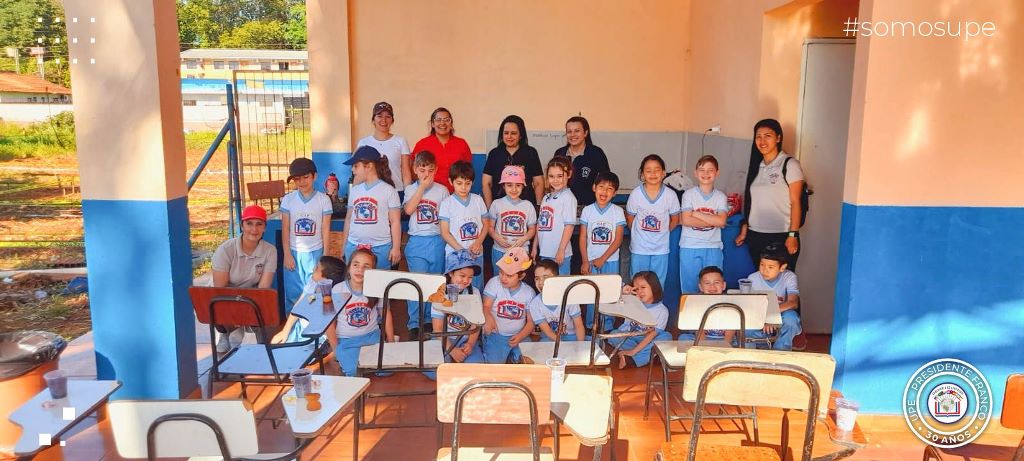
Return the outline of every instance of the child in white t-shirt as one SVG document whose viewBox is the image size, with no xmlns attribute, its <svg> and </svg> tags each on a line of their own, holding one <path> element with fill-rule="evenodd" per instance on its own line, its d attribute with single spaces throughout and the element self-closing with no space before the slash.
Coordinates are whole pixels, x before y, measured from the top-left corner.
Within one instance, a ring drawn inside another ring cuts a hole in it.
<svg viewBox="0 0 1024 461">
<path fill-rule="evenodd" d="M 315 294 L 320 280 L 330 280 L 333 286 L 343 282 L 345 271 L 344 261 L 332 256 L 322 256 L 319 261 L 314 272 L 297 301 L 296 305 L 304 297 Z M 296 342 L 303 340 L 300 333 L 308 326 L 308 321 L 297 316 L 293 313 L 289 313 L 283 326 L 279 332 L 272 337 L 271 343 Z"/>
<path fill-rule="evenodd" d="M 479 274 L 482 270 L 468 250 L 460 249 L 448 255 L 446 259 L 446 271 L 448 283 L 455 285 L 459 288 L 461 294 L 474 292 L 471 284 L 473 277 Z M 446 352 L 451 347 L 451 354 L 445 357 L 445 362 L 470 363 L 484 363 L 483 351 L 479 343 L 479 331 L 463 336 L 447 337 L 443 339 L 443 347 Z M 447 325 L 444 324 L 445 314 L 435 309 L 431 303 L 431 320 L 433 324 L 434 331 L 443 332 L 457 332 L 466 331 L 471 327 L 466 320 L 459 316 L 449 315 Z"/>
<path fill-rule="evenodd" d="M 634 189 L 629 196 L 626 209 L 627 213 L 626 220 L 631 230 L 631 274 L 635 275 L 642 271 L 654 271 L 659 280 L 666 280 L 669 266 L 669 242 L 670 234 L 678 222 L 679 202 L 675 194 L 662 184 L 665 174 L 665 163 L 660 156 L 652 154 L 642 160 L 638 175 L 642 181 L 641 186 Z"/>
<path fill-rule="evenodd" d="M 554 156 L 547 165 L 547 180 L 551 191 L 545 195 L 540 206 L 537 237 L 533 246 L 532 255 L 534 259 L 551 259 L 559 265 L 559 275 L 569 275 L 572 252 L 570 241 L 577 218 L 577 200 L 567 185 L 572 173 L 572 168 L 567 157 Z"/>
<path fill-rule="evenodd" d="M 403 210 L 409 217 L 408 232 L 409 236 L 404 253 L 410 272 L 433 274 L 441 273 L 444 268 L 444 240 L 440 237 L 439 214 L 439 206 L 449 195 L 447 188 L 434 182 L 434 175 L 436 168 L 436 161 L 434 155 L 426 150 L 415 155 L 414 171 L 418 180 L 407 187 L 405 191 Z M 407 301 L 408 319 L 407 326 L 413 338 L 418 337 L 420 325 L 420 310 L 418 301 Z"/>
<path fill-rule="evenodd" d="M 377 258 L 378 269 L 387 269 L 401 261 L 402 249 L 392 242 L 401 242 L 401 214 L 399 198 L 394 186 L 388 161 L 374 147 L 364 146 L 357 149 L 352 158 L 343 163 L 352 166 L 353 184 L 350 188 L 348 200 L 348 211 L 343 232 L 345 244 L 344 253 L 347 262 L 356 248 L 364 248 L 373 252 Z"/>
<path fill-rule="evenodd" d="M 802 329 L 800 316 L 797 311 L 799 304 L 799 292 L 797 275 L 791 271 L 787 270 L 789 255 L 787 249 L 776 243 L 765 247 L 760 258 L 758 271 L 747 277 L 752 283 L 752 291 L 771 291 L 777 294 L 782 320 L 782 325 L 778 327 L 776 339 L 772 346 L 773 350 L 792 350 L 793 338 L 801 333 Z M 762 330 L 747 330 L 745 334 L 747 338 L 767 338 L 776 330 L 776 326 L 766 324 Z"/>
<path fill-rule="evenodd" d="M 439 209 L 439 219 L 440 235 L 446 243 L 445 254 L 450 254 L 458 249 L 468 249 L 482 268 L 483 243 L 491 224 L 483 199 L 478 195 L 470 192 L 475 175 L 472 165 L 465 161 L 456 161 L 449 170 L 449 179 L 453 186 L 454 193 L 442 202 Z M 473 286 L 480 290 L 482 283 L 482 277 L 478 275 L 474 279 Z"/>
<path fill-rule="evenodd" d="M 285 296 L 286 312 L 289 312 L 302 292 L 304 286 L 312 275 L 320 258 L 329 246 L 330 225 L 333 208 L 330 198 L 325 194 L 314 189 L 313 185 L 316 178 L 316 166 L 310 159 L 299 157 L 290 163 L 288 181 L 294 181 L 296 189 L 282 198 L 280 203 L 282 234 L 282 243 L 289 246 L 284 253 L 283 289 Z"/>
<path fill-rule="evenodd" d="M 562 341 L 583 341 L 586 337 L 586 331 L 583 324 L 580 306 L 576 304 L 569 304 L 565 306 L 565 315 L 562 323 L 559 322 L 561 315 L 560 306 L 543 304 L 542 292 L 545 279 L 558 275 L 558 265 L 548 258 L 537 262 L 534 272 L 535 285 L 538 292 L 529 305 L 529 310 L 534 323 L 540 328 L 541 333 L 540 342 L 553 341 L 560 336 Z"/>
<path fill-rule="evenodd" d="M 625 215 L 621 207 L 611 203 L 619 187 L 619 178 L 614 172 L 599 172 L 596 177 L 593 186 L 596 202 L 584 207 L 580 215 L 580 248 L 582 260 L 581 274 L 619 274 L 619 251 L 622 241 L 626 222 Z"/>
<path fill-rule="evenodd" d="M 378 344 L 380 340 L 380 318 L 383 302 L 377 298 L 369 298 L 363 295 L 366 270 L 374 268 L 377 264 L 375 254 L 369 250 L 361 248 L 353 251 L 349 260 L 347 281 L 334 286 L 331 297 L 336 300 L 348 300 L 334 324 L 335 335 L 328 335 L 328 340 L 345 376 L 357 376 L 359 350 L 364 346 Z M 384 321 L 385 338 L 389 343 L 396 340 L 390 310 Z"/>
<path fill-rule="evenodd" d="M 494 225 L 490 228 L 490 234 L 494 242 L 492 250 L 492 263 L 498 273 L 497 264 L 509 249 L 516 247 L 529 248 L 530 242 L 537 230 L 536 221 L 536 211 L 532 203 L 520 198 L 525 186 L 525 173 L 523 167 L 515 165 L 509 165 L 504 168 L 499 183 L 504 188 L 505 196 L 492 201 L 489 211 L 489 216 Z"/>
<path fill-rule="evenodd" d="M 681 198 L 680 208 L 682 229 L 679 244 L 679 272 L 681 292 L 685 294 L 698 292 L 698 275 L 703 268 L 711 266 L 722 267 L 724 259 L 721 232 L 726 223 L 728 208 L 727 198 L 724 193 L 714 188 L 714 182 L 719 172 L 717 159 L 710 155 L 704 155 L 697 162 L 695 174 L 699 185 L 686 191 Z"/>
<path fill-rule="evenodd" d="M 536 294 L 532 288 L 523 282 L 525 271 L 532 263 L 523 247 L 515 247 L 499 261 L 499 274 L 489 281 L 483 290 L 483 307 L 485 322 L 483 329 L 484 335 L 483 352 L 487 363 L 522 363 L 522 357 L 518 344 L 531 334 L 533 326 L 528 306 Z"/>
<path fill-rule="evenodd" d="M 662 303 L 663 293 L 662 285 L 654 272 L 650 271 L 642 271 L 634 275 L 631 285 L 627 285 L 623 288 L 623 292 L 633 294 L 638 297 L 655 319 L 655 327 L 650 327 L 638 324 L 631 320 L 626 320 L 615 332 L 623 333 L 645 331 L 643 335 L 615 338 L 610 338 L 608 342 L 619 349 L 619 362 L 618 367 L 622 369 L 629 365 L 637 367 L 646 366 L 650 361 L 651 350 L 655 341 L 664 341 L 671 340 L 671 336 L 666 330 L 669 314 L 667 307 Z"/>
</svg>

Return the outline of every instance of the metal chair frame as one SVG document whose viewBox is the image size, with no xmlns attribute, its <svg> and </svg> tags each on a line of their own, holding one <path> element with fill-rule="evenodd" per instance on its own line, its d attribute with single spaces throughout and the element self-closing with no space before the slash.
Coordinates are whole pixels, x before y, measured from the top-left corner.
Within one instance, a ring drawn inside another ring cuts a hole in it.
<svg viewBox="0 0 1024 461">
<path fill-rule="evenodd" d="M 147 456 L 149 461 L 156 461 L 156 429 L 162 424 L 169 421 L 192 421 L 201 423 L 208 427 L 215 435 L 222 457 L 225 461 L 250 459 L 264 461 L 284 461 L 298 458 L 299 454 L 309 443 L 313 439 L 305 439 L 298 443 L 294 450 L 279 457 L 269 458 L 260 456 L 255 458 L 231 457 L 223 431 L 214 420 L 205 415 L 194 413 L 178 413 L 160 416 L 151 423 L 147 430 Z"/>
<path fill-rule="evenodd" d="M 451 461 L 457 461 L 459 446 L 459 432 L 461 423 L 464 399 L 474 390 L 483 389 L 492 389 L 511 388 L 521 391 L 527 398 L 529 403 L 530 421 L 529 433 L 533 460 L 540 461 L 540 445 L 538 433 L 537 406 L 534 395 L 525 385 L 515 382 L 473 382 L 463 387 L 456 400 L 455 405 L 451 448 Z"/>
</svg>

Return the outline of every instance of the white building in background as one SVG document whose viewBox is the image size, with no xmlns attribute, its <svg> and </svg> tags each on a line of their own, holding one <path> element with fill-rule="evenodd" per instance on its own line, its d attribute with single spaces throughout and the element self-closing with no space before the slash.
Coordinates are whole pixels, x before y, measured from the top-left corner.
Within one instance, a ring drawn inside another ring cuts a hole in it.
<svg viewBox="0 0 1024 461">
<path fill-rule="evenodd" d="M 71 96 L 71 90 L 58 84 L 53 83 L 33 74 L 19 74 L 12 72 L 0 72 L 0 121 L 23 124 L 45 121 L 48 117 L 66 111 L 72 111 Z"/>
</svg>

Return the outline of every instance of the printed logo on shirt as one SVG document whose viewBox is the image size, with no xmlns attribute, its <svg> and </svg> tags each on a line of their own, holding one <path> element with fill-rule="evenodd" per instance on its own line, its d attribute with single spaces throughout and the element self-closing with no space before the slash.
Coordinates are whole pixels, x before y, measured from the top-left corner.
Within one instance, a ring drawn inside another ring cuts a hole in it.
<svg viewBox="0 0 1024 461">
<path fill-rule="evenodd" d="M 777 184 L 778 180 L 780 179 L 781 175 L 780 171 L 773 169 L 768 175 L 768 179 L 770 183 L 770 184 L 774 185 Z"/>
<path fill-rule="evenodd" d="M 354 211 L 353 224 L 376 224 L 378 220 L 378 205 L 377 200 L 371 197 L 360 197 L 355 200 L 353 204 Z"/>
<path fill-rule="evenodd" d="M 316 224 L 314 220 L 307 217 L 303 217 L 296 220 L 294 224 L 294 235 L 299 236 L 312 236 L 316 235 Z"/>
<path fill-rule="evenodd" d="M 654 232 L 660 232 L 661 228 L 661 220 L 657 216 L 653 215 L 645 215 L 641 221 L 641 230 L 645 231 Z"/>
<path fill-rule="evenodd" d="M 436 224 L 438 221 L 438 207 L 436 202 L 424 199 L 422 199 L 417 206 L 416 213 L 416 222 L 420 224 Z"/>
<path fill-rule="evenodd" d="M 475 239 L 479 237 L 479 225 L 473 221 L 469 221 L 462 224 L 459 228 L 460 240 L 467 241 Z"/>
<path fill-rule="evenodd" d="M 259 263 L 255 265 L 255 270 L 257 277 L 260 277 L 264 271 L 265 264 L 263 263 Z"/>
<path fill-rule="evenodd" d="M 525 313 L 526 309 L 524 304 L 512 300 L 506 299 L 498 301 L 496 309 L 498 317 L 505 319 L 518 320 L 525 318 Z"/>
<path fill-rule="evenodd" d="M 585 178 L 589 177 L 591 172 L 591 168 L 589 167 L 582 167 L 580 170 L 580 176 L 581 178 Z"/>
<path fill-rule="evenodd" d="M 591 242 L 594 244 L 610 244 L 613 239 L 613 234 L 607 223 L 599 223 L 593 227 L 591 233 Z"/>
<path fill-rule="evenodd" d="M 370 316 L 370 308 L 366 302 L 351 302 L 346 309 L 346 320 L 347 324 L 353 327 L 364 327 L 369 324 Z"/>
<path fill-rule="evenodd" d="M 466 321 L 461 317 L 453 315 L 448 315 L 448 330 L 462 331 L 467 329 L 468 325 Z"/>
<path fill-rule="evenodd" d="M 715 214 L 715 211 L 710 208 L 706 207 L 701 207 L 694 210 L 694 212 L 704 213 L 711 214 Z M 698 231 L 710 231 L 714 228 L 709 226 L 707 227 L 692 227 L 693 230 Z"/>
<path fill-rule="evenodd" d="M 540 213 L 538 217 L 538 227 L 540 231 L 551 231 L 553 227 L 554 213 L 554 209 L 550 206 L 545 205 L 541 209 Z"/>
<path fill-rule="evenodd" d="M 512 210 L 501 213 L 499 220 L 499 232 L 505 236 L 525 236 L 527 227 L 526 222 L 526 214 L 517 210 Z"/>
</svg>

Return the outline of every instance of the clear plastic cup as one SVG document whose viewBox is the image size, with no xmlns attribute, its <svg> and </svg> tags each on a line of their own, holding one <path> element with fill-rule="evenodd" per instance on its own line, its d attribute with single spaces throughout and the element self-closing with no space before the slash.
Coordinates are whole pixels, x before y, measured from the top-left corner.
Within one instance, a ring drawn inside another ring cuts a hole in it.
<svg viewBox="0 0 1024 461">
<path fill-rule="evenodd" d="M 565 359 L 557 358 L 551 358 L 546 360 L 545 364 L 551 369 L 551 394 L 553 399 L 560 395 L 560 389 L 565 377 L 565 369 L 567 362 Z"/>
<path fill-rule="evenodd" d="M 459 292 L 460 290 L 458 285 L 452 284 L 448 284 L 446 288 L 446 296 L 448 300 L 454 303 L 458 301 Z"/>
<path fill-rule="evenodd" d="M 332 303 L 332 297 L 331 292 L 333 285 L 333 281 L 329 279 L 323 279 L 318 282 L 318 289 L 323 299 L 323 303 L 327 304 Z"/>
<path fill-rule="evenodd" d="M 752 281 L 748 279 L 742 279 L 738 280 L 740 293 L 750 293 L 752 289 Z"/>
<path fill-rule="evenodd" d="M 312 371 L 304 368 L 292 372 L 290 376 L 295 394 L 296 398 L 304 398 L 306 394 L 311 392 L 312 384 Z"/>
<path fill-rule="evenodd" d="M 58 369 L 45 373 L 43 377 L 53 399 L 61 399 L 67 397 L 67 387 L 68 375 L 66 371 Z"/>
<path fill-rule="evenodd" d="M 859 403 L 855 401 L 843 398 L 836 398 L 836 426 L 840 431 L 849 432 L 853 431 L 855 426 L 857 416 L 859 409 Z"/>
</svg>

